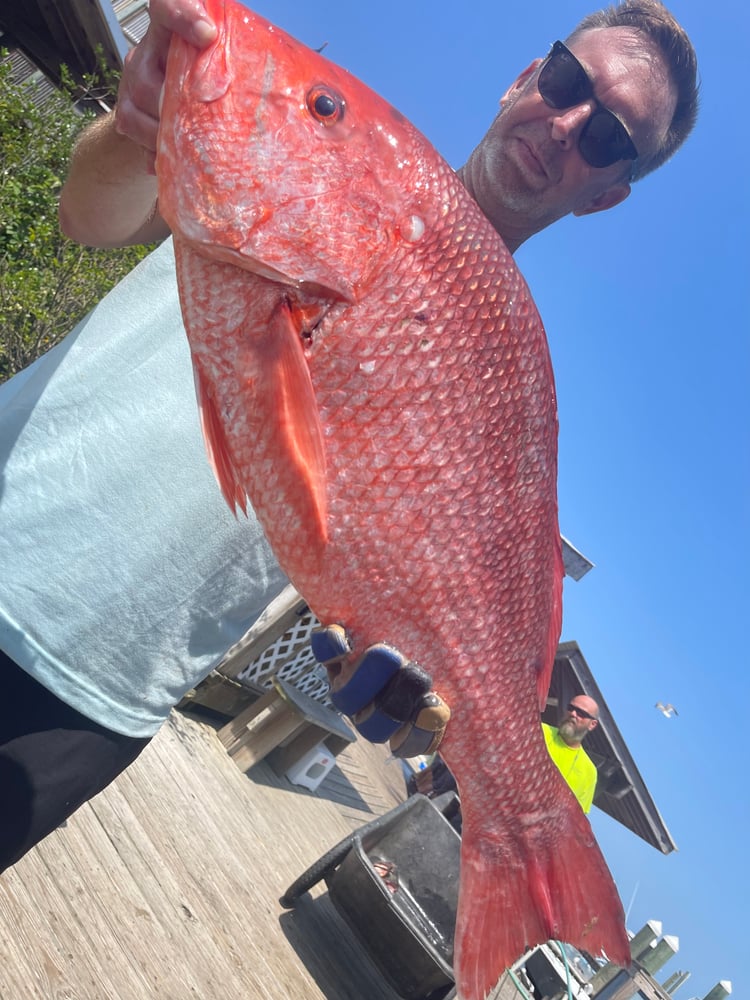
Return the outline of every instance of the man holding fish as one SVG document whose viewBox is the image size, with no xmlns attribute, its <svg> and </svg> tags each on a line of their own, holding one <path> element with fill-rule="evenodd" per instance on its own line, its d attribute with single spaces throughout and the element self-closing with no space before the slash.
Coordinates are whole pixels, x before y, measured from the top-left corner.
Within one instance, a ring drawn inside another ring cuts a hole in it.
<svg viewBox="0 0 750 1000">
<path fill-rule="evenodd" d="M 24 781 L 7 782 L 6 815 L 15 817 L 0 834 L 0 869 L 11 864 L 133 761 L 183 694 L 205 676 L 226 648 L 241 635 L 286 582 L 253 520 L 235 523 L 222 501 L 202 456 L 168 244 L 116 289 L 68 340 L 0 390 L 2 437 L 10 443 L 1 508 L 8 529 L 0 543 L 5 578 L 0 585 L 0 661 L 9 680 L 0 717 L 0 760 L 8 772 L 24 770 Z M 629 196 L 632 182 L 663 163 L 688 136 L 696 115 L 695 56 L 682 30 L 659 4 L 644 0 L 594 18 L 522 72 L 504 94 L 501 112 L 458 176 L 512 252 L 529 237 L 567 214 L 585 215 L 612 207 Z M 115 246 L 160 239 L 169 233 L 159 211 L 154 164 L 165 53 L 173 31 L 201 49 L 214 41 L 216 30 L 198 2 L 153 0 L 149 33 L 130 55 L 122 81 L 117 112 L 90 126 L 77 148 L 61 201 L 62 228 L 73 238 L 92 245 Z M 367 711 L 374 694 L 366 666 L 354 662 L 334 681 L 352 713 Z M 642 27 L 657 22 L 660 42 Z M 427 693 L 417 685 L 416 708 Z"/>
</svg>

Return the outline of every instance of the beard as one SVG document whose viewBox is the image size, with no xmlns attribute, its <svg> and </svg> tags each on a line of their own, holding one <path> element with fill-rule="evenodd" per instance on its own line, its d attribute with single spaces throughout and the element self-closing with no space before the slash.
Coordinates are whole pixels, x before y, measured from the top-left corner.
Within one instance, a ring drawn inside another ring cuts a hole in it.
<svg viewBox="0 0 750 1000">
<path fill-rule="evenodd" d="M 558 726 L 558 731 L 566 742 L 575 742 L 580 743 L 588 731 L 588 727 L 578 725 L 571 719 L 566 719 Z"/>
</svg>

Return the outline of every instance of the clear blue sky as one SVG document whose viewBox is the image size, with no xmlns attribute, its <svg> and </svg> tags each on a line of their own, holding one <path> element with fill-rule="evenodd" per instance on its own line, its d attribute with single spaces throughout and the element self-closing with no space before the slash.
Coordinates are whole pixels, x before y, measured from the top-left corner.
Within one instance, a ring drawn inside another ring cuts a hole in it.
<svg viewBox="0 0 750 1000">
<path fill-rule="evenodd" d="M 742 712 L 748 701 L 749 424 L 750 340 L 746 100 L 749 15 L 740 0 L 715 5 L 696 0 L 676 0 L 671 7 L 694 39 L 702 73 L 702 111 L 696 133 L 671 163 L 636 187 L 628 202 L 606 214 L 564 221 L 524 246 L 517 256 L 545 320 L 556 372 L 560 407 L 560 517 L 562 530 L 597 566 L 581 583 L 566 582 L 563 638 L 579 642 L 680 851 L 665 858 L 599 813 L 594 826 L 621 892 L 632 931 L 654 918 L 680 940 L 680 953 L 663 971 L 692 970 L 676 999 L 702 998 L 720 978 L 733 981 L 733 997 L 750 997 L 746 936 L 747 890 L 748 772 Z M 328 42 L 326 55 L 350 69 L 413 120 L 453 166 L 460 166 L 485 130 L 509 81 L 589 10 L 588 2 L 544 0 L 521 4 L 380 1 L 360 6 L 336 0 L 264 0 L 250 5 L 313 47 Z M 680 716 L 668 720 L 653 707 L 657 700 L 674 702 Z"/>
</svg>

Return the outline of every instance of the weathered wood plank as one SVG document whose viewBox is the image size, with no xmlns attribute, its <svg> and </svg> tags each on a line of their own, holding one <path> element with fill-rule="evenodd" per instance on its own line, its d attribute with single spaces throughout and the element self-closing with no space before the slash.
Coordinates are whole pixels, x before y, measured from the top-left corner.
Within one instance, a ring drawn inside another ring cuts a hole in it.
<svg viewBox="0 0 750 1000">
<path fill-rule="evenodd" d="M 244 710 L 257 699 L 259 692 L 228 677 L 212 671 L 197 687 L 189 690 L 176 706 L 182 710 L 188 709 L 194 706 L 212 710 L 228 717 L 234 717 Z"/>
<path fill-rule="evenodd" d="M 289 884 L 311 863 L 353 829 L 396 804 L 405 794 L 398 767 L 384 765 L 386 750 L 358 743 L 346 750 L 316 793 L 292 785 L 264 762 L 255 767 L 250 778 L 239 771 L 223 749 L 212 726 L 177 713 L 132 768 L 12 869 L 0 877 L 0 1000 L 228 1000 L 232 998 L 275 1000 L 396 1000 L 328 900 L 321 886 L 297 913 L 283 910 L 277 900 Z"/>
<path fill-rule="evenodd" d="M 80 881 L 75 876 L 69 852 L 61 836 L 54 833 L 54 840 L 42 856 L 31 857 L 2 876 L 4 905 L 0 914 L 3 926 L 0 948 L 0 995 L 11 1000 L 30 1000 L 37 997 L 100 997 L 104 1000 L 117 1000 L 128 991 L 134 996 L 145 995 L 146 984 L 136 975 L 116 939 L 100 933 L 98 899 L 87 891 L 82 893 Z M 109 966 L 118 968 L 117 983 L 105 971 Z"/>
</svg>

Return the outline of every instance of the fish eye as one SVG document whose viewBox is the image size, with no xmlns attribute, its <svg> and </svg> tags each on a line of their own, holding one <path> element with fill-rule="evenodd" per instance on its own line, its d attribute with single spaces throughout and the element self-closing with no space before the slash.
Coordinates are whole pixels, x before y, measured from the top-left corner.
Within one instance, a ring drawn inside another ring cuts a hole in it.
<svg viewBox="0 0 750 1000">
<path fill-rule="evenodd" d="M 313 117 L 322 124 L 326 126 L 334 125 L 342 119 L 345 105 L 343 100 L 338 94 L 326 87 L 319 86 L 312 89 L 307 96 L 307 106 Z"/>
</svg>

